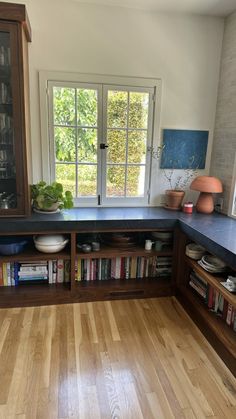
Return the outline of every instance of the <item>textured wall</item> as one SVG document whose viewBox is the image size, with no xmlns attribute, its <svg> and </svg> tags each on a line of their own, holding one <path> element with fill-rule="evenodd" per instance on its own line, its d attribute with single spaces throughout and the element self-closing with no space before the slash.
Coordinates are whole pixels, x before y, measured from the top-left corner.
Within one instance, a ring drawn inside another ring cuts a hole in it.
<svg viewBox="0 0 236 419">
<path fill-rule="evenodd" d="M 223 211 L 227 213 L 229 209 L 230 192 L 231 188 L 233 173 L 234 162 L 236 151 L 236 11 L 225 20 L 225 28 L 223 41 L 221 65 L 221 71 L 219 85 L 216 115 L 214 139 L 212 153 L 210 174 L 218 177 L 223 181 L 224 191 L 223 196 L 224 202 L 223 207 Z"/>
</svg>

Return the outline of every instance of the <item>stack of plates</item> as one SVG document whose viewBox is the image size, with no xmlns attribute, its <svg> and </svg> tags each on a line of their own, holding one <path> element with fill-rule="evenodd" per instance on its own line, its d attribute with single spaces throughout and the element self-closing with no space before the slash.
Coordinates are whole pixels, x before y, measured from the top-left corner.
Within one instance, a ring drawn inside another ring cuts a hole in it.
<svg viewBox="0 0 236 419">
<path fill-rule="evenodd" d="M 202 257 L 202 259 L 198 261 L 199 265 L 201 266 L 207 271 L 211 273 L 218 273 L 225 272 L 227 268 L 226 264 L 218 258 L 214 256 L 210 255 L 206 255 Z"/>
<path fill-rule="evenodd" d="M 206 249 L 200 245 L 193 243 L 191 243 L 186 246 L 186 252 L 185 250 L 186 255 L 192 259 L 197 260 L 201 259 L 204 254 L 206 253 Z"/>
<path fill-rule="evenodd" d="M 158 232 L 152 232 L 152 236 L 155 240 L 159 240 L 163 242 L 164 243 L 168 243 L 172 242 L 173 238 L 173 234 L 172 232 L 164 231 L 160 231 Z"/>
<path fill-rule="evenodd" d="M 127 248 L 132 247 L 136 244 L 134 236 L 126 234 L 127 233 L 114 233 L 110 235 L 109 236 L 109 237 L 105 239 L 106 244 L 112 247 L 118 247 Z"/>
</svg>

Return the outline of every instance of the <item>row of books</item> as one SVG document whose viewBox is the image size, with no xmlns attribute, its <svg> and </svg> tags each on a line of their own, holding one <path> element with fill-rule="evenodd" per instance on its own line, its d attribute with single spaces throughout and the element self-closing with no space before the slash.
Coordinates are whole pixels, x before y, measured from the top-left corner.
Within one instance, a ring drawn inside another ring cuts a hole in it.
<svg viewBox="0 0 236 419">
<path fill-rule="evenodd" d="M 203 300 L 210 310 L 220 317 L 236 332 L 236 310 L 223 296 L 219 291 L 212 286 L 203 278 L 199 274 L 193 270 L 190 274 L 190 279 L 189 284 L 197 293 Z"/>
<path fill-rule="evenodd" d="M 21 262 L 23 263 L 15 262 L 0 263 L 0 286 L 15 286 L 20 284 L 33 283 L 46 283 L 53 284 L 66 282 L 70 282 L 70 261 L 66 261 L 59 259 L 57 260 Z"/>
<path fill-rule="evenodd" d="M 172 263 L 172 257 L 160 257 L 156 256 L 150 257 L 132 257 L 101 258 L 99 259 L 94 258 L 88 259 L 78 258 L 76 262 L 76 280 L 80 281 L 116 279 L 129 279 L 155 277 L 166 277 L 171 275 Z"/>
</svg>

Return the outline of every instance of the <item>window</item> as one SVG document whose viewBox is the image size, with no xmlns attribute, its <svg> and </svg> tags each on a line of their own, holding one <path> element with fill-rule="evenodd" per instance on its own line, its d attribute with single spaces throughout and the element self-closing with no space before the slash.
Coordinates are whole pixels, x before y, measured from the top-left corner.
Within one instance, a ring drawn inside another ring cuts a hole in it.
<svg viewBox="0 0 236 419">
<path fill-rule="evenodd" d="M 48 142 L 43 142 L 43 154 L 47 153 L 49 157 L 49 171 L 44 163 L 44 179 L 55 180 L 63 184 L 65 190 L 69 189 L 74 196 L 75 204 L 94 205 L 143 205 L 148 204 L 150 179 L 150 154 L 148 150 L 151 145 L 154 128 L 154 99 L 157 88 L 156 84 L 144 86 L 136 80 L 136 85 L 132 84 L 109 83 L 80 81 L 73 81 L 49 80 L 44 74 L 41 78 L 41 94 L 46 82 L 48 97 L 47 105 L 48 111 Z M 134 79 L 128 79 L 130 83 Z M 41 109 L 43 114 L 45 109 Z"/>
</svg>

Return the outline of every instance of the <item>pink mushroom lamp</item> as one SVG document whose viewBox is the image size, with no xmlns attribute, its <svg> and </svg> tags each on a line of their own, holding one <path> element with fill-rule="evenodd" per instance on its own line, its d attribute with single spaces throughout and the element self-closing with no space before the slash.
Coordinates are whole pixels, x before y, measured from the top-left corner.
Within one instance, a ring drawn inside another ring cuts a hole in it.
<svg viewBox="0 0 236 419">
<path fill-rule="evenodd" d="M 190 186 L 190 189 L 198 191 L 200 191 L 200 193 L 196 206 L 197 211 L 202 213 L 209 214 L 213 212 L 214 208 L 214 204 L 213 197 L 212 193 L 221 193 L 223 190 L 221 181 L 218 178 L 210 176 L 197 176 L 192 182 Z"/>
</svg>

